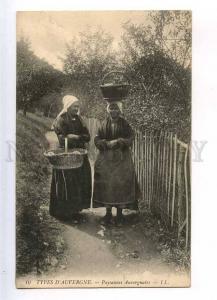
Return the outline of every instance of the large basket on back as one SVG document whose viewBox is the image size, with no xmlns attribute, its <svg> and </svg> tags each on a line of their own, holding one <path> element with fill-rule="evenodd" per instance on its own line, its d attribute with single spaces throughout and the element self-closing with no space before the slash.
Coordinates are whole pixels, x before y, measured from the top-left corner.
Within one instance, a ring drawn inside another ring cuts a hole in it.
<svg viewBox="0 0 217 300">
<path fill-rule="evenodd" d="M 129 79 L 122 72 L 118 71 L 111 71 L 105 75 L 102 81 L 102 85 L 100 87 L 104 100 L 108 102 L 118 101 L 125 100 L 129 92 L 130 86 Z M 122 79 L 119 78 L 122 76 Z"/>
<path fill-rule="evenodd" d="M 44 153 L 45 157 L 49 160 L 50 164 L 56 169 L 74 169 L 82 167 L 85 154 L 86 156 L 87 154 L 87 150 L 82 148 L 79 148 L 69 149 L 66 153 L 63 148 L 61 149 L 49 150 Z"/>
</svg>

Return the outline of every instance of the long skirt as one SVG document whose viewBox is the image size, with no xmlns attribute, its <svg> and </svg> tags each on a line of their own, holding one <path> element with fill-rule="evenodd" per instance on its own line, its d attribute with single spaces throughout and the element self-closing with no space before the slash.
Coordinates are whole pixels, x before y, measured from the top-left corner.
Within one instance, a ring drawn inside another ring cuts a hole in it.
<svg viewBox="0 0 217 300">
<path fill-rule="evenodd" d="M 65 219 L 69 219 L 74 214 L 79 212 L 83 209 L 90 207 L 92 186 L 91 175 L 91 169 L 89 161 L 87 156 L 85 156 L 84 161 L 82 167 L 75 169 L 70 169 L 66 170 L 60 169 L 53 169 L 50 198 L 50 205 L 49 210 L 51 215 L 57 218 Z"/>
<path fill-rule="evenodd" d="M 138 199 L 140 194 L 139 189 L 138 183 L 136 177 L 134 166 L 131 155 L 130 151 L 128 150 L 123 151 L 119 150 L 108 150 L 110 151 L 100 152 L 95 163 L 94 174 L 94 185 L 93 202 L 93 206 L 96 207 L 102 206 L 109 207 L 113 206 L 114 207 L 137 209 L 138 207 Z"/>
</svg>

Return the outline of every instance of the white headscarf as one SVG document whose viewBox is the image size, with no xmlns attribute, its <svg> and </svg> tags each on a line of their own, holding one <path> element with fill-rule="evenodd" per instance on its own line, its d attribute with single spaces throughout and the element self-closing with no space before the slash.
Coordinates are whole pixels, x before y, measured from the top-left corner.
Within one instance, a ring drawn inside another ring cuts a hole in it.
<svg viewBox="0 0 217 300">
<path fill-rule="evenodd" d="M 112 104 L 116 104 L 118 107 L 122 115 L 123 113 L 123 103 L 120 101 L 113 101 L 115 102 L 108 103 L 107 106 L 107 111 L 109 114 L 109 106 Z"/>
<path fill-rule="evenodd" d="M 65 95 L 67 96 L 64 96 L 62 100 L 63 104 L 63 108 L 57 116 L 52 125 L 51 129 L 54 129 L 54 125 L 59 117 L 63 114 L 67 112 L 68 108 L 74 104 L 74 103 L 79 102 L 78 98 L 74 97 L 76 96 L 69 95 Z M 80 110 L 78 110 L 78 115 L 80 114 Z"/>
<path fill-rule="evenodd" d="M 62 100 L 63 104 L 63 108 L 59 114 L 58 114 L 57 118 L 61 116 L 63 113 L 67 112 L 68 108 L 76 102 L 80 102 L 79 101 L 75 96 L 69 95 L 65 95 L 67 96 L 64 96 Z"/>
</svg>

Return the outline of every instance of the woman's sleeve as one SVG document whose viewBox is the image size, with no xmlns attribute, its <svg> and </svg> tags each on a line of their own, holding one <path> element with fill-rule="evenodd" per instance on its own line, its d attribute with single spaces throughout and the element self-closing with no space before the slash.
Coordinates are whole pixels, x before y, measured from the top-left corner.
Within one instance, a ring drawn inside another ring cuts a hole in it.
<svg viewBox="0 0 217 300">
<path fill-rule="evenodd" d="M 134 134 L 133 130 L 130 125 L 126 122 L 124 128 L 124 133 L 125 133 L 123 138 L 118 139 L 118 143 L 119 147 L 123 149 L 126 148 L 131 147 L 134 139 Z"/>
<path fill-rule="evenodd" d="M 88 143 L 90 140 L 90 135 L 89 131 L 85 125 L 83 123 L 82 126 L 82 133 L 80 135 L 80 140 L 85 143 Z"/>
<path fill-rule="evenodd" d="M 107 145 L 106 140 L 103 136 L 102 134 L 102 130 L 101 126 L 98 130 L 97 134 L 94 139 L 95 146 L 101 151 L 103 151 L 107 149 L 108 148 Z"/>
<path fill-rule="evenodd" d="M 54 130 L 57 135 L 59 142 L 60 146 L 64 146 L 65 141 L 65 137 L 67 134 L 67 127 L 62 117 L 59 117 L 56 121 L 53 126 L 54 126 Z"/>
</svg>

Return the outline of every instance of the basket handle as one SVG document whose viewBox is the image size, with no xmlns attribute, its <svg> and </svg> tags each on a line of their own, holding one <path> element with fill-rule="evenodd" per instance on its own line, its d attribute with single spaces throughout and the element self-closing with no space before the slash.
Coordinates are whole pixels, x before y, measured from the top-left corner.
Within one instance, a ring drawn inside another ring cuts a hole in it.
<svg viewBox="0 0 217 300">
<path fill-rule="evenodd" d="M 107 73 L 107 75 L 106 73 L 102 79 L 102 85 L 103 85 L 106 78 L 112 74 L 122 74 L 128 81 L 128 85 L 130 82 L 129 77 L 121 71 L 111 71 Z"/>
<path fill-rule="evenodd" d="M 69 138 L 65 137 L 65 153 L 69 152 L 68 151 L 68 139 Z"/>
</svg>

